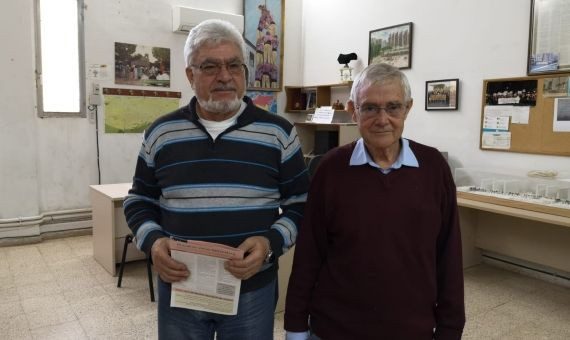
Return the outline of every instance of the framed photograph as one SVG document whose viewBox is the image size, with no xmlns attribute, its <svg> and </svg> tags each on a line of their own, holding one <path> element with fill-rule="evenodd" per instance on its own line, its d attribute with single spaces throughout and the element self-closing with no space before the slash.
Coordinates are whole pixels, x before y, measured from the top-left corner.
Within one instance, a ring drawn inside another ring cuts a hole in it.
<svg viewBox="0 0 570 340">
<path fill-rule="evenodd" d="M 570 31 L 570 21 L 567 20 L 567 16 L 570 11 L 570 2 L 566 0 L 551 0 L 547 1 L 539 0 L 531 0 L 529 43 L 528 49 L 527 72 L 528 75 L 541 74 L 550 74 L 570 72 L 570 50 L 568 47 L 570 44 L 570 36 L 566 33 Z"/>
<path fill-rule="evenodd" d="M 170 87 L 170 48 L 154 47 L 127 43 L 115 42 L 115 84 L 120 84 L 140 86 Z"/>
<path fill-rule="evenodd" d="M 285 0 L 244 0 L 244 38 L 246 42 L 246 54 L 249 59 L 245 61 L 248 67 L 248 77 L 247 86 L 248 90 L 277 91 L 282 91 L 283 50 L 284 44 L 283 38 L 284 26 L 284 4 Z"/>
<path fill-rule="evenodd" d="M 443 80 L 436 80 L 426 81 L 425 106 L 426 110 L 458 110 L 458 104 L 459 79 L 445 79 Z"/>
<path fill-rule="evenodd" d="M 369 32 L 369 49 L 368 64 L 379 63 L 385 63 L 403 69 L 411 68 L 412 54 L 412 34 L 413 22 L 382 28 L 375 30 Z"/>
<path fill-rule="evenodd" d="M 537 82 L 536 78 L 529 80 L 496 81 L 488 81 L 485 96 L 485 101 L 486 105 L 504 105 L 527 106 L 536 106 Z"/>
</svg>

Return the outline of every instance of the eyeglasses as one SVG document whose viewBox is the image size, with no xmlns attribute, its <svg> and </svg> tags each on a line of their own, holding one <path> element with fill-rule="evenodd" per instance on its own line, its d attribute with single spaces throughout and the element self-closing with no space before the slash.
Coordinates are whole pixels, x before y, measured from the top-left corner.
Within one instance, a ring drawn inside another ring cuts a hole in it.
<svg viewBox="0 0 570 340">
<path fill-rule="evenodd" d="M 199 69 L 203 73 L 209 76 L 213 76 L 218 75 L 221 71 L 224 66 L 230 74 L 235 75 L 241 75 L 245 69 L 246 65 L 238 61 L 234 61 L 236 62 L 225 63 L 205 62 L 200 65 L 191 65 L 191 66 Z"/>
<path fill-rule="evenodd" d="M 382 110 L 390 117 L 396 118 L 401 116 L 405 110 L 406 106 L 401 103 L 391 103 L 386 106 L 382 107 L 375 105 L 369 104 L 365 104 L 361 106 L 356 106 L 356 108 L 359 112 L 362 117 L 366 118 L 370 118 L 379 116 Z"/>
</svg>

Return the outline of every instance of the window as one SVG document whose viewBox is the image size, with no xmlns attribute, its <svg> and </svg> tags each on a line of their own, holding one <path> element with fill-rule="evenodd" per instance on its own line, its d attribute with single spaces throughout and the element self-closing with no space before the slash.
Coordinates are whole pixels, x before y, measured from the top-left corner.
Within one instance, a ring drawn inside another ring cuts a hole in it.
<svg viewBox="0 0 570 340">
<path fill-rule="evenodd" d="M 85 117 L 85 100 L 83 42 L 83 0 L 36 0 L 36 74 L 38 105 L 38 116 L 43 117 Z"/>
</svg>

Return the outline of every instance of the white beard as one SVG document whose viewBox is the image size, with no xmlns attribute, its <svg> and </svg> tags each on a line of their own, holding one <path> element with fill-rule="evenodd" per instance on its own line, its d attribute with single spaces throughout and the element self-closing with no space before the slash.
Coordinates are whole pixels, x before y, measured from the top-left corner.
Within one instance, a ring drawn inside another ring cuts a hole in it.
<svg viewBox="0 0 570 340">
<path fill-rule="evenodd" d="M 211 98 L 206 101 L 201 100 L 197 98 L 198 103 L 202 109 L 208 112 L 219 114 L 225 114 L 236 111 L 240 108 L 241 100 L 237 98 L 227 101 L 215 101 Z"/>
</svg>

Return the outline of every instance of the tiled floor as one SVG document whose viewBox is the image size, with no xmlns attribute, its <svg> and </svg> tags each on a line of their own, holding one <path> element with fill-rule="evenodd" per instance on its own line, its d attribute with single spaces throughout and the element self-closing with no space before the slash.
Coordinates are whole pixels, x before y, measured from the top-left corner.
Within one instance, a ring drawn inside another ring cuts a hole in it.
<svg viewBox="0 0 570 340">
<path fill-rule="evenodd" d="M 46 241 L 38 244 L 0 248 L 0 339 L 156 339 L 156 304 L 150 302 L 144 262 L 130 263 L 125 270 L 122 288 L 116 288 L 116 278 L 112 277 L 92 259 L 92 236 L 82 236 Z M 481 265 L 465 271 L 467 322 L 463 339 L 570 339 L 570 289 L 487 265 Z M 276 314 L 275 339 L 283 339 L 282 314 Z"/>
</svg>

